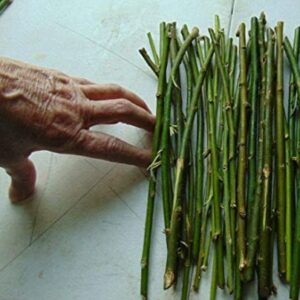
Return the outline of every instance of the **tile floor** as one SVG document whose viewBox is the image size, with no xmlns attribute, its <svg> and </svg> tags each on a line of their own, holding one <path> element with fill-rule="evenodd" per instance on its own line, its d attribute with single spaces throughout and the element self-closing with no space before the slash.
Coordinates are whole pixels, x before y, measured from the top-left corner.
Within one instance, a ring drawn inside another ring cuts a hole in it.
<svg viewBox="0 0 300 300">
<path fill-rule="evenodd" d="M 93 159 L 40 152 L 32 156 L 38 171 L 37 191 L 30 201 L 21 206 L 12 206 L 8 200 L 7 191 L 10 181 L 4 171 L 0 171 L 0 300 L 73 300 L 77 299 L 100 300 L 126 300 L 139 299 L 140 260 L 146 203 L 147 181 L 142 171 L 134 167 L 115 164 Z M 288 19 L 287 33 L 291 34 L 294 27 L 299 23 L 300 7 L 297 1 L 246 0 L 186 1 L 131 0 L 121 1 L 115 0 L 57 1 L 16 0 L 0 18 L 0 55 L 5 56 L 56 69 L 75 76 L 85 77 L 97 82 L 116 82 L 133 90 L 143 97 L 154 110 L 156 82 L 136 50 L 147 44 L 146 32 L 151 31 L 157 38 L 159 22 L 176 20 L 178 24 L 198 25 L 202 29 L 212 26 L 214 14 L 219 14 L 223 25 L 232 35 L 241 20 L 248 20 L 251 15 L 258 14 L 264 9 L 272 24 L 278 19 Z M 155 215 L 153 258 L 150 279 L 150 300 L 180 299 L 180 293 L 174 291 L 162 292 L 162 277 L 165 259 L 165 247 L 161 206 L 157 205 Z M 144 145 L 147 141 L 147 134 L 130 126 L 118 125 L 96 128 L 121 137 L 136 145 Z M 191 294 L 191 299 L 209 299 L 209 281 L 204 277 L 200 295 Z M 287 290 L 284 286 L 279 291 L 278 299 L 287 299 Z M 254 294 L 249 294 L 248 299 L 254 299 Z M 223 295 L 223 299 L 230 299 Z"/>
</svg>

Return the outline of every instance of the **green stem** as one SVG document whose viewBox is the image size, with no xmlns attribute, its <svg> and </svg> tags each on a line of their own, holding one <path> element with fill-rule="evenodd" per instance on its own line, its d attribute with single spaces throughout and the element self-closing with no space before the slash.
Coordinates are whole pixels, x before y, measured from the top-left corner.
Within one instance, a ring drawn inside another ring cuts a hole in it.
<svg viewBox="0 0 300 300">
<path fill-rule="evenodd" d="M 208 263 L 210 255 L 210 251 L 212 240 L 212 235 L 211 230 L 208 234 L 208 238 L 206 239 L 205 248 L 203 259 L 201 267 L 201 270 L 204 272 L 206 272 L 208 265 Z"/>
<path fill-rule="evenodd" d="M 203 267 L 205 258 L 209 256 L 209 252 L 211 237 L 210 233 L 207 241 L 208 232 L 208 228 L 209 216 L 211 208 L 211 204 L 213 196 L 212 182 L 211 177 L 211 170 L 210 161 L 207 164 L 207 181 L 206 198 L 203 207 L 202 220 L 200 236 L 200 244 L 198 257 L 196 269 L 194 278 L 193 289 L 198 292 L 200 283 L 201 275 L 201 271 L 203 271 Z"/>
<path fill-rule="evenodd" d="M 176 124 L 176 128 L 177 146 L 176 144 L 177 156 L 179 152 L 181 147 L 181 141 L 183 133 L 184 123 L 184 117 L 182 109 L 182 101 L 180 77 L 180 70 L 179 67 L 175 76 L 175 81 L 177 85 L 173 91 L 173 97 L 175 101 L 174 109 L 175 115 Z M 176 27 L 176 23 L 171 24 L 171 31 L 170 33 L 171 37 L 170 46 L 171 60 L 171 64 L 173 67 L 178 51 L 177 44 Z"/>
<path fill-rule="evenodd" d="M 285 235 L 286 247 L 286 282 L 290 282 L 291 278 L 292 262 L 292 232 L 293 222 L 292 224 L 293 216 L 293 208 L 294 210 L 293 195 L 294 185 L 292 165 L 291 146 L 291 140 L 289 134 L 289 128 L 285 118 L 285 153 L 286 175 L 286 219 L 285 217 L 286 223 Z"/>
<path fill-rule="evenodd" d="M 278 252 L 278 271 L 282 279 L 285 279 L 286 269 L 286 254 L 285 235 L 286 199 L 286 179 L 285 156 L 284 121 L 283 91 L 283 22 L 278 22 L 276 28 L 277 63 L 276 61 L 277 68 L 276 85 L 276 100 L 275 119 L 276 141 L 276 168 L 278 196 L 277 207 L 277 214 L 278 218 L 277 222 L 278 238 L 277 242 Z"/>
<path fill-rule="evenodd" d="M 180 239 L 178 250 L 180 252 L 183 263 L 183 277 L 181 299 L 184 300 L 188 299 L 190 283 L 189 277 L 190 279 L 192 256 L 192 234 L 193 226 L 192 222 L 193 218 L 194 194 L 194 180 L 193 163 L 192 161 L 186 166 L 184 184 L 187 184 L 187 190 L 182 192 L 182 196 L 183 200 L 182 202 L 183 220 L 182 224 L 183 228 L 183 233 Z M 188 159 L 192 160 L 193 156 L 189 152 Z M 187 197 L 184 196 L 186 193 Z"/>
<path fill-rule="evenodd" d="M 266 83 L 266 87 L 264 123 L 264 137 L 263 172 L 263 182 L 262 205 L 261 224 L 259 250 L 258 278 L 259 296 L 265 298 L 270 296 L 272 289 L 272 262 L 270 253 L 272 252 L 271 245 L 271 222 L 270 218 L 271 214 L 271 204 L 272 166 L 272 129 L 273 99 L 274 61 L 274 38 L 272 29 L 268 29 L 267 56 Z"/>
<path fill-rule="evenodd" d="M 193 246 L 193 259 L 197 260 L 198 251 L 199 247 L 200 229 L 201 223 L 201 212 L 203 197 L 203 172 L 204 166 L 202 154 L 203 153 L 204 121 L 203 105 L 203 101 L 201 93 L 200 94 L 197 115 L 197 136 L 196 169 L 196 208 L 194 225 Z M 194 45 L 192 43 L 188 50 L 190 66 L 192 71 L 193 79 L 194 84 L 199 75 L 199 71 L 196 58 Z M 191 142 L 190 153 L 190 163 L 189 170 L 192 176 L 194 174 L 193 153 L 193 148 Z M 189 34 L 187 25 L 184 25 L 181 32 L 184 39 L 186 39 Z M 189 108 L 190 102 L 189 100 L 187 103 L 187 109 Z M 194 189 L 194 185 L 192 182 L 190 188 Z"/>
<path fill-rule="evenodd" d="M 196 201 L 194 226 L 193 247 L 193 257 L 196 262 L 198 257 L 200 242 L 201 217 L 203 201 L 204 196 L 203 195 L 204 168 L 204 160 L 203 156 L 204 148 L 204 116 L 203 99 L 204 98 L 200 97 L 199 102 L 199 107 L 197 115 L 197 130 L 196 163 Z"/>
<path fill-rule="evenodd" d="M 12 0 L 4 0 L 0 2 L 0 12 L 1 12 L 9 6 L 12 2 Z"/>
<path fill-rule="evenodd" d="M 159 77 L 159 70 L 158 66 L 154 63 L 148 54 L 145 48 L 141 48 L 140 50 L 139 48 L 139 52 L 144 59 L 145 61 L 157 77 L 158 75 Z"/>
<path fill-rule="evenodd" d="M 171 213 L 169 205 L 172 203 L 171 196 L 170 175 L 171 171 L 170 162 L 170 151 L 169 138 L 171 107 L 171 102 L 173 86 L 179 66 L 187 49 L 192 41 L 197 37 L 199 32 L 197 28 L 194 28 L 191 34 L 181 46 L 177 54 L 172 67 L 164 99 L 164 110 L 163 123 L 161 145 L 162 154 L 161 155 L 161 159 L 162 193 L 166 230 L 167 234 L 169 232 Z"/>
<path fill-rule="evenodd" d="M 235 252 L 236 228 L 236 169 L 235 160 L 233 157 L 229 164 L 230 189 L 230 212 L 231 230 L 231 234 L 233 246 L 233 256 L 235 257 L 236 253 Z M 237 55 L 237 48 L 234 44 L 232 52 L 233 51 L 234 56 L 231 60 L 231 65 L 229 74 L 233 73 L 232 74 L 229 78 L 230 89 L 230 93 L 233 104 L 233 100 L 235 93 L 235 88 L 238 92 L 236 92 L 236 93 L 239 98 L 239 91 L 238 82 L 235 85 L 235 75 Z M 234 120 L 235 128 L 237 128 L 236 123 L 236 116 L 240 113 L 237 113 L 237 109 L 240 108 L 234 105 L 233 110 L 233 116 Z M 232 73 L 231 69 L 235 71 Z"/>
<path fill-rule="evenodd" d="M 295 84 L 298 95 L 298 99 L 300 96 L 300 71 L 297 60 L 296 56 L 294 55 L 292 47 L 288 37 L 285 37 L 284 42 L 284 49 L 288 58 L 293 74 L 295 78 Z"/>
<path fill-rule="evenodd" d="M 300 269 L 300 200 L 297 201 L 296 221 L 294 241 L 292 261 L 293 261 L 292 272 L 291 277 L 291 281 L 290 300 L 297 300 L 299 296 Z M 298 95 L 298 100 L 300 96 L 300 70 L 297 61 L 297 59 L 294 53 L 291 45 L 288 38 L 285 36 L 284 44 L 284 48 L 286 53 L 295 79 L 295 83 Z M 300 163 L 299 165 L 300 159 L 300 123 L 298 119 L 297 124 L 297 177 L 296 181 L 297 185 L 297 195 L 299 198 L 300 192 Z M 299 109 L 300 105 L 298 104 L 297 116 L 299 120 Z M 297 120 L 297 118 L 294 119 Z"/>
<path fill-rule="evenodd" d="M 197 79 L 199 74 L 199 70 L 197 64 L 195 53 L 195 49 L 193 44 L 191 44 L 188 50 L 189 57 L 192 69 L 193 77 L 194 82 L 196 82 L 196 78 Z M 189 33 L 189 31 L 187 25 L 184 25 L 181 32 L 182 32 L 183 38 L 185 39 L 188 37 Z"/>
<path fill-rule="evenodd" d="M 241 279 L 241 274 L 239 270 L 239 263 L 240 262 L 236 261 L 235 276 L 235 281 L 234 296 L 234 300 L 242 300 L 243 298 L 243 283 Z"/>
<path fill-rule="evenodd" d="M 224 126 L 225 119 L 223 118 L 224 114 L 223 115 L 224 94 L 225 92 L 222 84 L 219 87 L 219 69 L 214 67 L 214 75 L 217 79 L 216 82 L 216 86 L 214 86 L 214 96 L 215 108 L 215 112 L 217 123 L 217 144 L 219 151 L 220 161 L 222 157 L 222 137 L 224 130 Z M 226 73 L 228 73 L 229 63 L 231 52 L 230 54 L 231 48 L 230 43 L 232 43 L 232 39 L 230 38 L 226 49 L 225 42 L 225 37 L 224 30 L 222 30 L 218 33 L 220 36 L 220 40 L 219 44 L 220 48 L 220 58 L 223 65 Z M 228 83 L 229 85 L 229 78 Z"/>
<path fill-rule="evenodd" d="M 192 252 L 191 244 L 192 238 L 192 226 L 191 222 L 192 218 L 192 208 L 190 204 L 192 203 L 193 199 L 189 197 L 187 198 L 188 202 L 186 206 L 184 208 L 184 216 L 183 227 L 184 227 L 182 240 L 183 240 L 182 246 L 181 247 L 183 255 L 183 282 L 182 287 L 181 300 L 187 300 L 189 291 L 190 283 L 191 264 Z"/>
<path fill-rule="evenodd" d="M 201 271 L 203 271 L 202 267 L 204 262 L 205 257 L 209 254 L 209 250 L 207 254 L 207 248 L 208 244 L 210 247 L 210 242 L 208 242 L 207 237 L 208 233 L 207 231 L 208 225 L 208 221 L 210 209 L 210 205 L 212 197 L 212 189 L 210 184 L 209 183 L 208 195 L 209 193 L 209 198 L 207 202 L 204 206 L 203 221 L 201 227 L 201 240 L 200 238 L 201 243 L 199 248 L 199 252 L 197 264 L 194 278 L 193 287 L 194 290 L 197 291 L 199 290 L 200 281 L 201 277 Z M 211 238 L 208 239 L 211 240 Z"/>
<path fill-rule="evenodd" d="M 232 99 L 231 101 L 233 104 L 234 90 L 235 86 L 236 70 L 237 52 L 237 47 L 236 45 L 232 45 L 231 56 L 230 60 L 229 73 L 229 78 L 230 94 Z"/>
<path fill-rule="evenodd" d="M 240 115 L 240 90 L 239 86 L 240 78 L 240 74 L 238 74 L 238 76 L 235 89 L 234 98 L 233 116 L 234 120 L 234 124 L 235 128 L 237 128 L 239 123 Z"/>
<path fill-rule="evenodd" d="M 226 123 L 225 125 L 223 139 L 223 172 L 224 192 L 223 197 L 225 221 L 225 235 L 226 243 L 225 241 L 226 248 L 226 252 L 227 274 L 227 285 L 230 295 L 233 291 L 234 268 L 233 263 L 234 262 L 233 257 L 233 243 L 231 234 L 232 232 L 231 228 L 230 211 L 230 181 L 228 163 L 229 159 L 228 150 L 228 127 Z"/>
<path fill-rule="evenodd" d="M 258 21 L 256 17 L 251 18 L 250 47 L 251 64 L 250 65 L 250 91 L 249 96 L 250 106 L 250 110 L 249 117 L 250 115 L 249 128 L 249 141 L 248 164 L 248 178 L 247 201 L 247 207 L 250 207 L 249 212 L 247 218 L 250 221 L 253 217 L 252 212 L 252 208 L 254 204 L 255 194 L 255 188 L 256 184 L 255 180 L 257 175 L 256 172 L 256 162 L 257 128 L 257 116 L 258 82 L 258 37 L 257 39 L 258 31 Z M 250 264 L 247 262 L 247 266 Z"/>
<path fill-rule="evenodd" d="M 290 74 L 289 87 L 288 108 L 288 112 L 287 127 L 288 132 L 285 132 L 286 136 L 286 188 L 287 196 L 286 206 L 286 224 L 287 266 L 286 278 L 287 282 L 291 282 L 292 264 L 292 237 L 293 225 L 295 221 L 294 217 L 295 203 L 295 181 L 292 179 L 295 178 L 296 174 L 293 162 L 293 157 L 296 157 L 296 131 L 295 133 L 297 110 L 297 97 L 294 77 L 292 71 Z M 300 49 L 300 27 L 295 29 L 294 39 L 294 43 L 293 48 L 296 59 L 298 61 Z"/>
<path fill-rule="evenodd" d="M 151 32 L 148 32 L 147 35 L 150 46 L 152 53 L 154 61 L 154 62 L 158 67 L 160 63 L 160 62 L 158 54 L 156 50 L 155 44 L 152 36 Z"/>
<path fill-rule="evenodd" d="M 293 260 L 292 273 L 291 282 L 290 299 L 295 300 L 299 299 L 299 293 L 300 271 L 300 201 L 299 198 L 297 202 L 296 221 L 296 227 L 294 239 Z M 300 124 L 299 120 L 298 120 L 297 129 L 297 178 L 296 176 L 297 191 L 298 199 L 300 194 Z M 300 119 L 299 107 L 298 105 L 298 119 Z M 298 91 L 298 97 L 300 96 L 299 89 Z M 299 77 L 295 80 L 299 80 Z"/>
<path fill-rule="evenodd" d="M 238 250 L 237 254 L 239 263 L 239 268 L 242 272 L 246 265 L 246 211 L 245 202 L 246 180 L 247 158 L 247 110 L 249 105 L 248 101 L 247 88 L 247 61 L 245 29 L 245 25 L 246 24 L 242 23 L 239 28 L 238 34 L 239 38 L 240 69 L 240 79 L 239 83 L 240 87 L 240 125 L 239 146 L 238 169 L 237 196 L 237 207 L 238 211 L 237 218 L 238 218 L 237 222 L 238 226 L 237 231 L 237 245 Z"/>
<path fill-rule="evenodd" d="M 230 165 L 235 165 L 234 159 L 235 155 L 235 132 L 233 120 L 231 99 L 229 89 L 229 82 L 228 77 L 225 71 L 224 65 L 222 63 L 217 41 L 214 32 L 210 29 L 209 28 L 209 33 L 210 33 L 215 51 L 216 59 L 217 66 L 220 72 L 221 77 L 223 85 L 224 93 L 224 98 L 225 104 L 224 108 L 226 112 L 226 121 L 228 125 L 229 131 L 229 155 Z M 236 183 L 234 178 L 230 178 L 232 182 L 231 183 L 231 190 L 232 194 L 235 194 L 235 188 L 232 189 L 232 183 Z"/>
<path fill-rule="evenodd" d="M 189 299 L 189 285 L 190 271 L 191 267 L 190 260 L 187 264 L 187 262 L 184 263 L 183 278 L 182 292 L 181 296 L 181 300 L 185 300 Z"/>
<path fill-rule="evenodd" d="M 223 191 L 223 204 L 224 208 L 225 230 L 225 239 L 226 255 L 227 277 L 227 287 L 230 294 L 233 292 L 234 276 L 234 262 L 233 253 L 234 255 L 233 247 L 232 230 L 230 202 L 230 184 L 229 161 L 229 154 L 228 147 L 229 135 L 228 126 L 225 114 L 225 110 L 223 107 L 220 112 L 224 116 L 222 117 L 224 124 L 224 130 L 222 135 L 220 134 L 219 138 L 224 140 L 219 142 L 222 143 L 222 152 L 221 150 L 222 158 L 222 165 Z M 230 61 L 232 57 L 231 52 L 233 48 L 232 44 L 233 40 L 229 38 L 227 45 L 225 61 L 226 72 L 230 73 L 230 68 L 232 68 L 231 61 Z M 222 93 L 224 95 L 224 89 Z M 220 100 L 220 104 L 222 103 Z"/>
<path fill-rule="evenodd" d="M 193 221 L 194 213 L 195 185 L 195 181 L 193 155 L 193 151 L 191 141 L 189 141 L 190 145 L 190 150 L 188 155 L 189 163 L 186 167 L 187 168 L 186 172 L 187 180 L 188 180 L 187 185 L 188 204 L 185 210 L 186 212 L 183 211 L 184 219 L 183 223 L 185 228 L 185 235 L 183 236 L 185 251 L 183 266 L 183 278 L 182 295 L 181 299 L 185 300 L 189 298 L 188 291 L 189 293 L 190 282 L 189 280 L 191 271 L 192 257 L 192 250 L 193 232 L 194 226 Z"/>
<path fill-rule="evenodd" d="M 235 158 L 234 160 L 235 154 L 235 132 L 233 122 L 232 107 L 229 84 L 228 74 L 226 74 L 224 65 L 222 62 L 220 54 L 214 33 L 210 28 L 209 32 L 211 36 L 215 51 L 216 60 L 217 66 L 219 70 L 222 82 L 224 94 L 224 100 L 225 104 L 224 107 L 226 118 L 225 122 L 228 126 L 229 134 L 229 162 L 230 184 L 230 196 L 231 200 L 230 203 L 235 203 L 236 186 L 235 169 Z"/>
<path fill-rule="evenodd" d="M 216 121 L 218 124 L 217 119 L 218 121 L 218 112 L 219 104 L 218 106 L 219 88 L 219 69 L 217 68 L 213 68 L 212 74 L 213 76 L 213 100 L 215 104 L 214 107 L 215 111 Z M 218 15 L 215 15 L 215 19 L 214 24 L 215 22 L 214 30 L 215 36 L 219 37 L 219 41 L 218 46 L 220 54 L 220 58 L 222 61 L 222 56 L 224 48 L 222 48 L 222 35 L 220 25 L 220 20 Z M 219 128 L 217 127 L 216 126 L 217 137 L 218 137 L 218 132 Z M 218 138 L 217 138 L 217 142 L 218 142 Z M 221 126 L 223 125 L 221 124 L 220 124 Z"/>
<path fill-rule="evenodd" d="M 214 52 L 213 48 L 211 48 L 206 58 L 204 67 L 201 70 L 198 77 L 190 106 L 190 111 L 188 115 L 186 125 L 184 130 L 181 149 L 179 157 L 177 161 L 176 174 L 174 194 L 173 203 L 173 208 L 171 218 L 170 234 L 168 246 L 168 253 L 165 276 L 164 279 L 164 288 L 166 289 L 170 287 L 174 284 L 175 278 L 175 270 L 177 257 L 178 231 L 179 223 L 182 211 L 181 204 L 181 197 L 183 189 L 183 178 L 186 161 L 188 147 L 192 130 L 192 127 L 199 100 L 199 98 L 206 73 L 206 70 L 212 58 Z M 188 39 L 183 43 L 185 44 Z"/>
<path fill-rule="evenodd" d="M 204 149 L 204 144 L 205 114 L 203 100 L 202 95 L 199 100 L 199 103 L 197 115 L 197 133 L 196 156 L 196 195 L 195 216 L 194 225 L 193 248 L 193 258 L 196 263 L 198 261 L 198 257 L 200 244 L 201 226 L 201 219 L 202 209 L 204 198 L 203 188 L 204 178 L 204 159 L 203 155 Z M 201 68 L 204 62 L 204 56 L 200 45 L 198 39 L 197 41 L 198 53 L 198 57 L 200 62 Z"/>
<path fill-rule="evenodd" d="M 249 281 L 253 280 L 256 261 L 256 255 L 258 240 L 259 218 L 259 214 L 261 206 L 262 180 L 263 158 L 264 118 L 265 88 L 266 73 L 265 54 L 265 43 L 264 38 L 265 30 L 264 19 L 260 18 L 258 25 L 258 33 L 257 30 L 257 20 L 253 21 L 251 36 L 252 42 L 251 49 L 252 71 L 252 85 L 251 92 L 252 122 L 259 124 L 257 153 L 258 153 L 256 176 L 256 179 L 251 179 L 256 183 L 254 197 L 252 205 L 249 204 L 249 213 L 247 237 L 248 244 L 247 249 L 247 268 L 245 274 L 245 280 Z M 257 51 L 259 51 L 260 87 L 259 106 L 255 105 L 255 101 L 258 96 L 257 93 L 257 82 L 258 78 L 257 76 L 258 62 Z M 256 140 L 255 133 L 251 133 L 251 139 L 254 139 L 254 143 Z M 255 112 L 258 108 L 259 112 L 259 120 L 257 117 Z M 258 38 L 258 44 L 256 43 Z"/>
<path fill-rule="evenodd" d="M 168 234 L 170 223 L 170 210 L 172 189 L 171 184 L 171 173 L 170 150 L 170 137 L 169 133 L 170 123 L 171 99 L 172 91 L 172 81 L 176 76 L 176 72 L 173 72 L 173 76 L 169 80 L 166 90 L 164 98 L 163 125 L 162 123 L 161 152 L 161 168 L 162 190 L 162 197 L 164 217 L 165 231 L 168 240 Z M 164 43 L 170 44 L 169 33 L 169 26 L 166 26 L 163 21 L 160 26 L 161 35 L 165 31 L 165 39 L 169 41 Z M 173 64 L 172 71 L 174 68 Z"/>
<path fill-rule="evenodd" d="M 147 207 L 145 226 L 144 240 L 142 257 L 141 262 L 141 295 L 147 299 L 148 284 L 149 264 L 150 250 L 152 227 L 154 207 L 155 198 L 156 190 L 156 175 L 157 169 L 153 169 L 149 182 L 148 192 Z M 152 147 L 152 160 L 155 160 L 158 154 L 160 145 L 161 133 L 162 126 L 163 106 L 163 100 L 165 92 L 165 81 L 168 58 L 169 48 L 169 40 L 166 36 L 165 32 L 161 37 L 163 49 L 162 48 L 162 53 L 159 78 L 157 92 L 156 96 L 157 100 L 156 115 L 157 119 L 155 127 L 153 140 Z"/>
<path fill-rule="evenodd" d="M 295 81 L 294 76 L 292 71 L 290 74 L 289 86 L 288 117 L 289 131 L 291 143 L 291 147 L 292 155 L 293 157 L 297 155 L 296 152 L 296 139 L 295 122 L 297 102 L 297 98 Z M 300 52 L 300 27 L 295 28 L 294 41 L 293 50 L 296 60 L 297 61 L 298 61 Z"/>
<path fill-rule="evenodd" d="M 210 300 L 216 300 L 217 292 L 217 280 L 218 276 L 217 271 L 218 273 L 217 264 L 217 257 L 218 253 L 217 253 L 216 249 L 214 250 L 213 263 L 211 279 L 210 296 Z"/>
</svg>

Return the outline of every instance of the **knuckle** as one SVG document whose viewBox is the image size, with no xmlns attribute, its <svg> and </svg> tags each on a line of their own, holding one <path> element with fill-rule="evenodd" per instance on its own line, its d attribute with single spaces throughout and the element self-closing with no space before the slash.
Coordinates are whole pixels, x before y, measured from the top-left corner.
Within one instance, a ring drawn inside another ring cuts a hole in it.
<svg viewBox="0 0 300 300">
<path fill-rule="evenodd" d="M 83 148 L 86 143 L 86 138 L 84 134 L 82 132 L 81 128 L 79 128 L 71 132 L 71 131 L 68 130 L 61 132 L 60 136 L 56 137 L 55 142 L 55 146 L 56 146 L 58 150 L 63 151 L 71 150 L 78 147 Z"/>
<path fill-rule="evenodd" d="M 124 99 L 117 100 L 115 108 L 117 115 L 122 116 L 126 116 L 132 113 L 132 108 L 130 102 Z"/>
<path fill-rule="evenodd" d="M 74 91 L 70 88 L 66 86 L 62 86 L 59 92 L 59 95 L 63 98 L 67 100 L 72 100 L 75 96 L 75 95 Z"/>
<path fill-rule="evenodd" d="M 72 134 L 70 134 L 70 143 L 76 144 L 79 145 L 83 145 L 85 141 L 85 136 L 82 132 L 81 128 L 79 128 Z"/>
<path fill-rule="evenodd" d="M 122 144 L 119 139 L 115 138 L 116 137 L 112 137 L 108 139 L 106 143 L 106 149 L 104 149 L 108 152 L 106 153 L 112 153 L 121 152 L 123 147 L 122 148 Z"/>
<path fill-rule="evenodd" d="M 96 118 L 97 114 L 97 110 L 95 106 L 96 105 L 91 104 L 87 102 L 83 101 L 80 105 L 80 113 L 82 117 L 84 124 L 83 126 L 86 128 L 91 126 Z"/>
<path fill-rule="evenodd" d="M 57 81 L 58 82 L 62 84 L 69 84 L 71 80 L 71 78 L 69 76 L 62 72 L 58 71 L 54 71 L 53 74 L 54 78 L 55 77 Z"/>
<path fill-rule="evenodd" d="M 73 80 L 78 83 L 83 85 L 87 85 L 92 83 L 88 80 L 84 78 L 74 78 Z"/>
</svg>

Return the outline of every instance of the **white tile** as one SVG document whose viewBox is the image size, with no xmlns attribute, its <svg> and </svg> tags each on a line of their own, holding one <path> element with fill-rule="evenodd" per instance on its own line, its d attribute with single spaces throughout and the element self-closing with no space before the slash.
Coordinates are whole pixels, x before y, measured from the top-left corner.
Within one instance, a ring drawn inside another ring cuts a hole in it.
<svg viewBox="0 0 300 300">
<path fill-rule="evenodd" d="M 123 193 L 118 196 L 107 186 L 100 184 L 95 188 L 62 219 L 58 222 L 0 274 L 0 289 L 7 299 L 85 299 L 99 299 L 100 294 L 104 299 L 137 299 L 139 295 L 139 267 L 140 247 L 144 221 L 137 217 L 120 198 Z"/>
<path fill-rule="evenodd" d="M 0 229 L 0 269 L 22 252 L 29 244 L 32 234 L 32 230 L 37 209 L 40 199 L 43 195 L 45 187 L 48 181 L 49 169 L 51 155 L 47 152 L 42 152 L 33 154 L 31 158 L 37 167 L 38 177 L 35 195 L 26 201 L 26 203 L 19 205 L 12 205 L 8 197 L 8 190 L 10 183 L 10 177 L 0 168 L 0 199 L 1 197 L 0 206 L 0 218 L 1 222 Z"/>
<path fill-rule="evenodd" d="M 292 37 L 295 29 L 299 24 L 299 16 L 300 10 L 299 1 L 295 0 L 280 1 L 278 0 L 273 1 L 269 0 L 255 1 L 239 0 L 241 1 L 235 1 L 233 17 L 232 22 L 232 30 L 231 34 L 234 35 L 239 26 L 240 22 L 245 22 L 249 27 L 250 23 L 250 19 L 253 15 L 259 17 L 260 13 L 265 12 L 268 25 L 274 27 L 278 21 L 284 21 L 285 25 L 284 26 L 285 34 L 286 34 Z"/>
<path fill-rule="evenodd" d="M 88 192 L 102 177 L 106 175 L 113 166 L 108 167 L 102 172 L 94 168 L 81 157 L 61 155 L 53 155 L 50 168 L 48 181 L 43 194 L 40 199 L 36 214 L 32 239 L 34 239 L 46 230 L 55 222 L 60 218 L 75 204 L 88 193 Z"/>
<path fill-rule="evenodd" d="M 141 59 L 137 59 L 137 49 L 145 45 L 146 40 L 145 35 L 147 31 L 151 31 L 156 36 L 158 36 L 158 26 L 161 21 L 177 21 L 180 27 L 185 23 L 191 26 L 198 26 L 205 31 L 208 26 L 211 26 L 215 14 L 219 14 L 223 25 L 227 27 L 229 19 L 231 7 L 231 1 L 215 1 L 213 6 L 209 0 L 202 1 L 201 5 L 196 1 L 157 1 L 143 0 L 145 1 L 126 0 L 101 1 L 101 3 L 92 0 L 86 1 L 84 9 L 82 7 L 82 2 L 78 0 L 70 2 L 63 2 L 55 0 L 48 3 L 47 8 L 55 21 L 60 24 L 93 40 L 101 45 L 103 49 L 107 49 L 113 53 L 120 56 L 135 65 L 143 68 L 143 63 Z M 67 17 L 65 11 L 69 11 Z M 59 5 L 60 9 L 56 9 Z"/>
</svg>

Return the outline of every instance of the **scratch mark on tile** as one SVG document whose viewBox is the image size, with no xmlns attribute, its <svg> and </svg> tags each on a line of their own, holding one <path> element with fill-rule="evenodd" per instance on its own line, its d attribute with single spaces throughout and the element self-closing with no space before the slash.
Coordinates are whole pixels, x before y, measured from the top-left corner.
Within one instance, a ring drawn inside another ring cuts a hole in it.
<svg viewBox="0 0 300 300">
<path fill-rule="evenodd" d="M 122 201 L 125 205 L 137 218 L 138 219 L 141 221 L 142 221 L 141 217 L 126 203 L 126 200 L 125 202 L 123 198 L 122 200 L 122 198 L 111 186 L 109 187 L 112 192 L 118 197 L 120 201 Z"/>
<path fill-rule="evenodd" d="M 144 73 L 147 77 L 152 78 L 154 78 L 150 75 L 144 70 L 129 60 L 125 57 L 112 50 L 101 44 L 97 41 L 89 37 L 84 34 L 74 30 L 75 29 L 69 28 L 69 27 L 57 22 L 53 22 L 60 27 L 73 33 L 74 34 L 79 36 L 98 46 L 99 47 L 115 56 L 124 61 L 133 67 Z"/>
</svg>

